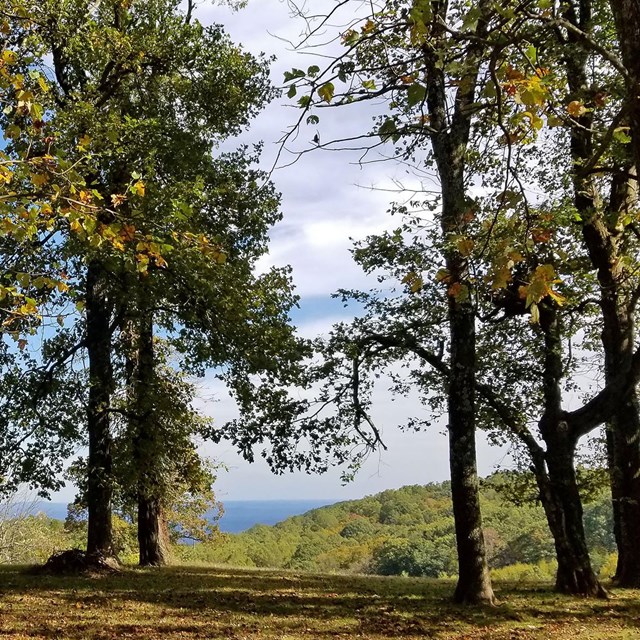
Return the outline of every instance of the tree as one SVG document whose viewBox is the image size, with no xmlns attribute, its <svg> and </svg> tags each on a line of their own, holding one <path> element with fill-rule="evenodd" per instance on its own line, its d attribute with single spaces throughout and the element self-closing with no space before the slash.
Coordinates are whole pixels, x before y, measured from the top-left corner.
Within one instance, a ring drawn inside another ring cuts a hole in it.
<svg viewBox="0 0 640 640">
<path fill-rule="evenodd" d="M 451 477 L 460 575 L 454 598 L 460 602 L 494 602 L 494 597 L 490 582 L 483 539 L 476 466 L 475 437 L 475 311 L 470 294 L 470 276 L 467 256 L 454 239 L 463 235 L 471 220 L 469 216 L 470 201 L 467 190 L 467 151 L 480 70 L 487 52 L 482 43 L 498 25 L 490 25 L 493 9 L 488 3 L 480 3 L 475 11 L 473 24 L 462 25 L 466 37 L 457 41 L 445 25 L 464 9 L 442 2 L 406 5 L 402 3 L 388 3 L 383 7 L 373 9 L 359 32 L 353 27 L 341 36 L 349 51 L 323 74 L 317 66 L 305 72 L 294 70 L 286 79 L 311 78 L 311 96 L 304 96 L 300 103 L 307 108 L 315 97 L 327 103 L 391 94 L 400 108 L 410 110 L 419 105 L 422 111 L 416 128 L 419 137 L 426 136 L 431 144 L 440 182 L 442 200 L 439 218 L 443 254 L 449 278 L 447 301 L 451 367 L 447 387 Z M 391 116 L 378 129 L 382 139 L 400 139 L 395 120 Z M 339 97 L 335 95 L 334 78 L 345 81 L 349 78 L 357 79 L 358 88 Z M 450 84 L 445 62 L 455 59 L 458 66 L 455 73 L 458 83 L 450 100 Z M 356 430 L 366 415 L 357 398 L 351 411 Z M 357 359 L 354 359 L 354 397 L 358 398 Z M 289 95 L 295 95 L 297 86 L 293 83 Z M 360 74 L 372 75 L 359 83 Z M 404 61 L 406 57 L 416 61 L 415 66 Z M 411 286 L 420 287 L 417 278 Z M 389 44 L 393 53 L 384 50 Z"/>
<path fill-rule="evenodd" d="M 559 59 L 566 73 L 564 98 L 555 101 L 557 114 L 566 109 L 570 117 L 565 119 L 569 129 L 574 197 L 574 220 L 580 226 L 584 245 L 597 275 L 602 323 L 605 381 L 610 383 L 619 371 L 630 367 L 635 336 L 633 316 L 635 312 L 637 284 L 633 274 L 637 251 L 632 210 L 635 190 L 630 149 L 625 131 L 625 97 L 621 81 L 628 75 L 625 66 L 612 51 L 615 45 L 607 6 L 584 2 L 564 4 L 561 11 L 532 13 L 532 17 L 554 27 L 555 59 Z M 620 584 L 633 585 L 637 579 L 639 563 L 632 533 L 638 526 L 638 472 L 640 468 L 639 449 L 636 445 L 640 423 L 637 398 L 634 391 L 609 421 L 607 432 L 609 462 L 619 553 L 618 575 Z M 545 61 L 545 67 L 553 69 L 558 65 Z"/>
<path fill-rule="evenodd" d="M 626 404 L 623 412 L 616 417 L 610 426 L 609 448 L 612 492 L 614 504 L 614 520 L 619 554 L 615 580 L 622 586 L 637 587 L 640 583 L 640 551 L 634 541 L 640 522 L 640 431 L 640 411 L 638 398 L 635 394 Z M 614 18 L 623 65 L 626 93 L 623 109 L 630 126 L 632 152 L 626 166 L 632 177 L 627 182 L 635 182 L 637 191 L 637 170 L 640 160 L 640 105 L 637 98 L 640 79 L 640 69 L 637 58 L 638 48 L 637 38 L 640 31 L 640 13 L 635 3 L 613 0 L 609 3 Z M 611 342 L 617 338 L 617 356 L 609 359 L 610 368 L 619 366 L 620 361 L 628 356 L 628 342 L 634 338 L 633 307 L 629 304 L 626 309 L 618 302 L 609 315 L 620 320 L 611 324 L 606 336 Z M 609 299 L 614 306 L 617 300 L 612 294 Z"/>
</svg>

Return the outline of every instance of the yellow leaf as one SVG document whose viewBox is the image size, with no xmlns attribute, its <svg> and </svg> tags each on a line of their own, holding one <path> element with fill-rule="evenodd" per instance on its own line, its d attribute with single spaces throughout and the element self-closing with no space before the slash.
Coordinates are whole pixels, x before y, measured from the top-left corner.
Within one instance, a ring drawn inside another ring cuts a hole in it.
<svg viewBox="0 0 640 640">
<path fill-rule="evenodd" d="M 134 192 L 135 193 L 142 198 L 145 194 L 145 186 L 143 182 L 139 180 L 140 181 L 135 182 L 132 188 Z"/>
<path fill-rule="evenodd" d="M 533 303 L 530 307 L 530 323 L 533 324 L 539 324 L 540 317 L 539 313 L 539 309 L 537 304 Z"/>
<path fill-rule="evenodd" d="M 559 306 L 563 306 L 566 301 L 566 298 L 557 292 L 550 288 L 549 287 L 548 293 L 549 297 L 551 297 L 558 305 Z"/>
<path fill-rule="evenodd" d="M 402 279 L 402 283 L 408 285 L 410 293 L 416 293 L 422 289 L 424 283 L 421 277 L 415 272 L 411 271 Z"/>
<path fill-rule="evenodd" d="M 362 32 L 366 34 L 372 32 L 375 28 L 375 24 L 372 20 L 368 20 L 365 24 L 362 29 Z"/>
<path fill-rule="evenodd" d="M 571 117 L 578 117 L 582 115 L 588 111 L 580 101 L 575 100 L 570 102 L 567 106 L 567 111 Z"/>
<path fill-rule="evenodd" d="M 329 104 L 331 102 L 334 96 L 335 90 L 335 85 L 331 82 L 327 82 L 318 89 L 318 94 L 321 99 Z"/>
<path fill-rule="evenodd" d="M 49 182 L 49 176 L 46 174 L 31 174 L 31 180 L 35 187 L 41 187 Z"/>
<path fill-rule="evenodd" d="M 45 93 L 49 92 L 49 87 L 46 81 L 42 75 L 38 75 L 38 83 L 40 87 L 41 90 Z"/>
<path fill-rule="evenodd" d="M 17 61 L 17 55 L 15 52 L 8 50 L 3 50 L 1 56 L 2 62 L 8 65 L 14 65 Z"/>
<path fill-rule="evenodd" d="M 467 257 L 471 254 L 475 244 L 474 239 L 462 237 L 457 242 L 457 248 L 459 252 L 463 257 Z"/>
<path fill-rule="evenodd" d="M 506 266 L 504 266 L 499 269 L 495 271 L 491 284 L 492 290 L 498 290 L 506 288 L 508 283 L 511 281 L 512 277 L 511 270 Z"/>
<path fill-rule="evenodd" d="M 126 196 L 121 194 L 113 194 L 112 193 L 111 198 L 112 205 L 116 208 L 118 207 L 126 201 Z"/>
</svg>

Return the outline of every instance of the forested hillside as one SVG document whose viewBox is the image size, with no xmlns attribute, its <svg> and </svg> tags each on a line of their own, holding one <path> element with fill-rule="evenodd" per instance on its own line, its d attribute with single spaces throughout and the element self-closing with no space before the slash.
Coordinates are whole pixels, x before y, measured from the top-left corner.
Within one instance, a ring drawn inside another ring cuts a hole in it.
<svg viewBox="0 0 640 640">
<path fill-rule="evenodd" d="M 178 549 L 184 562 L 208 562 L 243 566 L 272 567 L 316 571 L 345 571 L 377 573 L 384 575 L 403 574 L 434 577 L 456 574 L 454 529 L 449 482 L 390 490 L 358 500 L 342 502 L 290 518 L 272 527 L 258 525 L 241 534 L 224 534 L 214 542 Z M 532 505 L 516 506 L 496 490 L 496 479 L 483 482 L 482 502 L 490 566 L 499 568 L 521 563 L 536 565 L 542 573 L 548 573 L 555 554 L 552 541 L 541 506 Z M 614 549 L 610 498 L 604 493 L 585 506 L 585 523 L 595 565 L 598 569 Z"/>
</svg>

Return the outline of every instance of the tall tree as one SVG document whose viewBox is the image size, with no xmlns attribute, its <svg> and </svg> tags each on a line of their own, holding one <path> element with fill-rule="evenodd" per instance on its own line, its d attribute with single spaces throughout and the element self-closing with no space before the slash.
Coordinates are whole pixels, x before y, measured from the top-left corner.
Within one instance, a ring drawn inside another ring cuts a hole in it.
<svg viewBox="0 0 640 640">
<path fill-rule="evenodd" d="M 621 586 L 636 587 L 640 586 L 640 550 L 635 542 L 636 533 L 640 524 L 640 404 L 635 394 L 609 424 L 608 438 L 615 528 L 619 554 L 615 579 Z M 611 0 L 610 5 L 614 19 L 622 61 L 624 65 L 626 92 L 624 107 L 625 119 L 629 121 L 632 147 L 631 160 L 626 167 L 633 183 L 633 192 L 637 193 L 637 169 L 640 164 L 640 103 L 637 98 L 640 85 L 640 67 L 638 63 L 638 37 L 640 33 L 640 9 L 635 2 Z M 602 339 L 611 343 L 607 365 L 608 370 L 617 368 L 628 356 L 629 346 L 634 336 L 633 305 L 624 303 L 616 293 L 619 287 L 615 286 L 608 298 L 610 310 L 608 316 L 612 319 Z M 625 183 L 629 183 L 628 177 L 623 177 L 620 181 L 619 197 L 625 206 L 628 199 L 628 186 L 625 194 Z M 616 284 L 625 276 L 618 271 L 609 280 Z M 612 243 L 614 250 L 619 242 L 619 234 L 610 234 L 617 242 Z M 589 34 L 588 28 L 580 24 L 583 33 Z M 599 271 L 606 277 L 610 268 Z M 635 302 L 635 295 L 629 300 Z"/>
</svg>

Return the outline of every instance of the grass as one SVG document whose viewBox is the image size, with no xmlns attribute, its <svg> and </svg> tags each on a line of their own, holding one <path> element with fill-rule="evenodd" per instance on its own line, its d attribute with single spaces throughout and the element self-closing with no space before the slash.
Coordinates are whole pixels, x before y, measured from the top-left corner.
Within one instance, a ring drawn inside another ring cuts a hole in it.
<svg viewBox="0 0 640 640">
<path fill-rule="evenodd" d="M 92 578 L 27 575 L 20 567 L 0 567 L 0 637 L 14 640 L 33 639 L 137 638 L 170 640 L 204 638 L 284 640 L 354 638 L 380 640 L 389 638 L 455 640 L 540 640 L 544 639 L 617 640 L 640 638 L 640 592 L 618 590 L 607 602 L 565 597 L 554 594 L 548 584 L 495 585 L 503 604 L 494 608 L 467 608 L 455 606 L 448 601 L 452 588 L 451 582 L 420 579 L 338 576 L 222 568 L 178 567 L 150 570 L 128 569 L 116 575 Z"/>
</svg>

